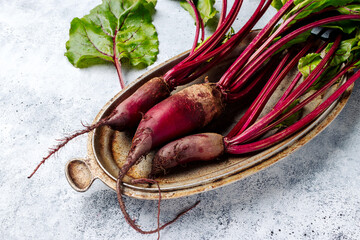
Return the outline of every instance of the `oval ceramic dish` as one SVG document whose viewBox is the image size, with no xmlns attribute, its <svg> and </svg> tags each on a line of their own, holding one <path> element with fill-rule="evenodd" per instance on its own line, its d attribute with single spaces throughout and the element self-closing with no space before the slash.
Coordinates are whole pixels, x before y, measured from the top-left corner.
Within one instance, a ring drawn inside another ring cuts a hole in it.
<svg viewBox="0 0 360 240">
<path fill-rule="evenodd" d="M 329 125 L 340 112 L 347 102 L 350 95 L 351 89 L 348 89 L 339 100 L 335 103 L 315 121 L 310 125 L 296 134 L 282 142 L 266 150 L 252 154 L 237 156 L 225 156 L 218 160 L 206 163 L 196 163 L 190 164 L 185 168 L 180 168 L 165 176 L 157 178 L 162 191 L 162 198 L 166 199 L 182 197 L 210 190 L 235 182 L 259 171 L 275 163 L 284 158 L 307 143 Z M 99 179 L 112 189 L 116 190 L 116 179 L 119 168 L 119 164 L 114 158 L 114 151 L 112 147 L 115 131 L 105 126 L 97 129 L 93 132 L 89 133 L 87 146 L 88 150 L 88 154 L 85 158 L 72 160 L 67 163 L 65 170 L 68 181 L 73 188 L 78 191 L 86 191 L 95 179 Z M 95 122 L 107 115 L 121 102 L 129 96 L 137 89 L 151 78 L 162 75 L 185 57 L 188 53 L 184 53 L 173 58 L 143 75 L 114 97 L 103 107 L 94 120 Z M 131 185 L 125 182 L 124 194 L 135 198 L 144 199 L 158 199 L 158 194 L 156 186 L 136 185 Z M 225 134 L 236 121 L 241 113 L 237 106 L 228 105 L 228 111 L 218 123 L 216 121 L 206 130 L 216 129 Z M 121 135 L 119 148 L 117 154 L 122 153 L 125 158 L 130 145 L 133 132 L 125 132 L 121 133 L 117 132 L 116 134 Z M 220 76 L 223 71 L 227 68 L 224 66 L 213 70 L 207 74 L 210 80 Z M 233 114 L 238 111 L 239 114 Z M 228 127 L 221 127 L 225 125 Z"/>
</svg>

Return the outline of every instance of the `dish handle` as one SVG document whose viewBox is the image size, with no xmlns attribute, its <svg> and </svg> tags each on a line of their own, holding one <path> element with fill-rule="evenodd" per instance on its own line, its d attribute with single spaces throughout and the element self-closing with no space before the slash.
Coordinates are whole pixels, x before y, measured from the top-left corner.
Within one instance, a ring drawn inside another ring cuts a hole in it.
<svg viewBox="0 0 360 240">
<path fill-rule="evenodd" d="M 68 161 L 65 167 L 65 174 L 68 181 L 71 187 L 75 190 L 79 192 L 83 192 L 87 191 L 92 184 L 93 182 L 96 178 L 92 173 L 86 159 L 73 159 L 69 161 Z"/>
</svg>

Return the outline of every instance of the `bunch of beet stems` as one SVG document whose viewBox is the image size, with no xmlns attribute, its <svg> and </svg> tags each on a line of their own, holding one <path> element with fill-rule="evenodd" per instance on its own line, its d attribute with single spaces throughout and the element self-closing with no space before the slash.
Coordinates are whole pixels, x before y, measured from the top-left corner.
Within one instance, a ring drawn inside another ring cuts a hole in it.
<svg viewBox="0 0 360 240">
<path fill-rule="evenodd" d="M 174 87 L 188 83 L 199 77 L 215 66 L 220 61 L 230 54 L 233 50 L 244 38 L 263 15 L 271 4 L 271 1 L 261 0 L 257 8 L 252 16 L 243 27 L 226 42 L 219 46 L 219 44 L 229 27 L 223 28 L 221 34 L 215 33 L 204 43 L 198 47 L 193 55 L 189 55 L 185 60 L 175 66 L 164 75 L 164 80 Z M 231 16 L 236 17 L 237 13 L 231 10 L 224 22 Z M 243 4 L 241 0 L 239 4 Z M 226 25 L 231 27 L 231 24 Z"/>
<path fill-rule="evenodd" d="M 152 174 L 158 174 L 172 167 L 193 161 L 208 161 L 216 158 L 225 153 L 232 154 L 244 154 L 254 152 L 268 148 L 280 142 L 306 127 L 316 119 L 338 99 L 356 80 L 360 78 L 360 71 L 354 73 L 351 77 L 344 79 L 344 76 L 349 75 L 352 70 L 359 59 L 356 59 L 343 65 L 334 76 L 327 80 L 326 84 L 313 93 L 308 96 L 295 106 L 289 109 L 296 99 L 298 99 L 313 86 L 329 67 L 331 61 L 335 55 L 336 50 L 339 46 L 342 35 L 339 35 L 331 48 L 314 70 L 300 83 L 301 73 L 297 74 L 271 111 L 252 124 L 263 108 L 262 99 L 266 102 L 268 98 L 273 92 L 275 85 L 265 86 L 251 106 L 227 136 L 224 137 L 215 133 L 205 133 L 188 136 L 170 143 L 166 145 L 158 151 L 153 161 L 153 165 Z M 294 114 L 299 111 L 314 99 L 322 94 L 339 81 L 340 78 L 345 80 L 326 100 L 305 116 L 292 124 L 286 128 L 266 137 L 261 139 L 264 135 Z M 198 150 L 202 148 L 210 149 L 206 152 Z M 321 46 L 317 52 L 320 52 L 325 46 Z M 279 74 L 280 79 L 282 74 Z"/>
<path fill-rule="evenodd" d="M 146 154 L 153 148 L 203 127 L 207 124 L 214 118 L 220 115 L 227 101 L 235 101 L 241 99 L 249 90 L 258 79 L 250 83 L 249 80 L 269 59 L 287 43 L 299 35 L 316 27 L 337 21 L 356 19 L 360 18 L 358 15 L 343 15 L 325 18 L 307 24 L 282 36 L 280 34 L 290 29 L 289 25 L 305 8 L 299 10 L 298 12 L 278 26 L 274 33 L 268 36 L 275 26 L 276 22 L 280 20 L 281 16 L 291 9 L 293 1 L 289 1 L 275 16 L 255 38 L 251 44 L 242 53 L 216 84 L 209 83 L 190 86 L 159 103 L 149 110 L 143 117 L 138 127 L 132 142 L 131 148 L 127 157 L 126 162 L 121 169 L 121 173 L 119 177 L 121 181 L 124 176 L 140 157 Z M 307 20 L 318 15 L 315 12 L 304 20 Z M 282 37 L 273 44 L 273 40 L 280 36 Z M 294 65 L 301 55 L 294 59 L 293 63 Z M 280 80 L 273 84 L 279 84 Z M 302 20 L 297 20 L 299 24 Z"/>
<path fill-rule="evenodd" d="M 139 125 L 132 141 L 132 145 L 126 160 L 125 164 L 121 167 L 117 181 L 117 188 L 119 204 L 125 218 L 132 227 L 142 233 L 146 233 L 138 228 L 133 222 L 127 213 L 122 198 L 122 186 L 123 178 L 129 170 L 138 160 L 141 156 L 146 155 L 149 151 L 155 147 L 189 133 L 206 125 L 214 118 L 220 115 L 223 110 L 225 103 L 230 100 L 237 100 L 242 98 L 244 91 L 248 90 L 247 86 L 253 85 L 247 81 L 255 73 L 266 63 L 269 58 L 283 47 L 287 43 L 299 35 L 316 27 L 337 21 L 356 19 L 360 19 L 360 16 L 351 15 L 330 17 L 321 19 L 302 26 L 295 30 L 291 31 L 290 24 L 301 12 L 307 9 L 304 7 L 274 30 L 275 25 L 285 13 L 289 11 L 293 5 L 293 1 L 289 1 L 275 16 L 242 53 L 239 57 L 223 76 L 218 83 L 214 84 L 207 83 L 200 85 L 193 85 L 175 94 L 154 106 L 143 117 Z M 305 21 L 319 15 L 314 13 L 304 19 Z M 143 179 L 141 180 L 133 180 L 132 183 L 147 182 Z M 181 68 L 186 69 L 187 65 L 185 63 Z M 275 38 L 282 37 L 274 43 Z M 297 20 L 299 24 L 302 20 Z M 283 32 L 287 34 L 282 36 Z"/>
</svg>

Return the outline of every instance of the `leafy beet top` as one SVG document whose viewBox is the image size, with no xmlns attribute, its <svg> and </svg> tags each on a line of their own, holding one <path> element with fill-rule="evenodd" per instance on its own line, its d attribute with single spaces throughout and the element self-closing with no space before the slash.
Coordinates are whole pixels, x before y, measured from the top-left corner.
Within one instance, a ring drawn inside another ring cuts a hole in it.
<svg viewBox="0 0 360 240">
<path fill-rule="evenodd" d="M 120 82 L 123 82 L 120 69 L 120 59 L 126 59 L 132 66 L 143 65 L 148 66 L 154 62 L 159 51 L 158 48 L 159 43 L 155 27 L 152 23 L 152 15 L 155 11 L 155 7 L 156 1 L 152 0 L 102 0 L 104 1 L 89 12 L 91 13 L 81 18 L 74 18 L 71 23 L 71 27 L 69 33 L 70 37 L 66 45 L 67 52 L 64 54 L 75 67 L 84 68 L 89 66 L 106 62 L 113 62 L 118 72 L 120 78 Z"/>
</svg>

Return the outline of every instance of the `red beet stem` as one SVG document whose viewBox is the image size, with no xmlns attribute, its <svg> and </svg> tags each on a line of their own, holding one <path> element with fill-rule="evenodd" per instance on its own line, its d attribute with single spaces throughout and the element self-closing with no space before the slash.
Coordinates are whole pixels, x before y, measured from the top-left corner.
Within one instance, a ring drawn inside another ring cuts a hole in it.
<svg viewBox="0 0 360 240">
<path fill-rule="evenodd" d="M 223 22 L 226 16 L 227 8 L 227 0 L 222 0 L 222 8 L 218 24 L 217 28 L 219 28 Z"/>
<path fill-rule="evenodd" d="M 194 40 L 192 48 L 190 54 L 191 55 L 193 54 L 197 46 L 199 37 L 200 29 L 202 32 L 202 36 L 201 38 L 203 42 L 204 36 L 204 27 L 202 19 L 199 13 L 197 8 L 192 0 L 187 0 L 188 3 L 192 8 L 194 12 L 196 21 L 196 31 Z"/>
<path fill-rule="evenodd" d="M 121 64 L 119 59 L 118 59 L 116 47 L 116 38 L 118 31 L 116 28 L 115 33 L 113 39 L 113 59 L 115 67 L 116 68 L 119 79 L 120 84 L 121 88 L 121 89 L 125 88 L 125 84 L 123 78 L 124 80 L 121 69 Z"/>
</svg>

